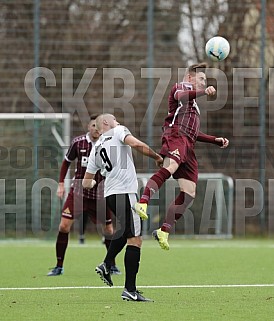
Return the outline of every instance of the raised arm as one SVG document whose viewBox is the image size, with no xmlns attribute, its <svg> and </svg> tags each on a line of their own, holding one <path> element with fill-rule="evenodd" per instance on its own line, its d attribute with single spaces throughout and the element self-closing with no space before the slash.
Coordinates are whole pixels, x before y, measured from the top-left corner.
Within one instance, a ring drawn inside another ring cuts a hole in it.
<svg viewBox="0 0 274 321">
<path fill-rule="evenodd" d="M 190 101 L 198 97 L 206 95 L 210 96 L 214 96 L 216 94 L 216 90 L 213 86 L 209 86 L 204 90 L 177 90 L 174 95 L 174 98 L 179 101 L 183 103 Z"/>
<path fill-rule="evenodd" d="M 131 135 L 127 135 L 124 140 L 124 143 L 130 146 L 136 150 L 144 155 L 149 157 L 155 160 L 156 165 L 160 168 L 163 163 L 163 158 L 152 149 L 146 144 L 135 137 Z"/>
<path fill-rule="evenodd" d="M 187 90 L 189 91 L 181 90 L 177 90 L 174 95 L 174 98 L 179 101 L 183 103 L 190 101 L 198 97 L 202 96 L 206 94 L 204 90 L 197 91 L 195 90 Z"/>
</svg>

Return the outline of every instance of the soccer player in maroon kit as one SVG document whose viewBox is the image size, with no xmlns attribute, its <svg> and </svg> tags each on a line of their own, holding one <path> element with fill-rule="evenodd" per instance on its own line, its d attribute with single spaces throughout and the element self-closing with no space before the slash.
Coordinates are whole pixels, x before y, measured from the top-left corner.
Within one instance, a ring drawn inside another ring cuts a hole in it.
<svg viewBox="0 0 274 321">
<path fill-rule="evenodd" d="M 204 62 L 199 64 L 191 65 L 186 71 L 183 82 L 177 83 L 172 87 L 168 100 L 169 110 L 163 126 L 162 145 L 160 154 L 164 159 L 163 167 L 150 178 L 138 203 L 135 204 L 135 209 L 142 219 L 147 219 L 147 205 L 150 199 L 160 188 L 171 175 L 177 180 L 180 188 L 180 192 L 176 199 L 170 204 L 166 214 L 164 222 L 161 227 L 153 232 L 154 238 L 158 241 L 161 248 L 165 250 L 169 250 L 168 238 L 170 230 L 174 224 L 183 214 L 191 204 L 195 197 L 197 180 L 198 180 L 198 165 L 194 150 L 196 141 L 210 143 L 218 145 L 222 148 L 226 148 L 229 144 L 228 139 L 205 134 L 200 131 L 200 111 L 195 98 L 205 95 L 214 96 L 217 90 L 212 86 L 206 87 L 206 79 L 205 70 L 207 66 Z"/>
<path fill-rule="evenodd" d="M 68 243 L 68 236 L 75 218 L 79 218 L 82 215 L 88 215 L 94 223 L 100 222 L 102 225 L 102 230 L 106 240 L 104 242 L 107 249 L 109 247 L 113 233 L 113 227 L 111 219 L 111 212 L 103 203 L 101 207 L 97 202 L 105 202 L 104 197 L 103 184 L 99 184 L 104 179 L 98 171 L 95 178 L 98 184 L 92 189 L 83 189 L 82 184 L 82 180 L 85 174 L 89 156 L 91 150 L 100 136 L 100 134 L 96 128 L 95 124 L 95 120 L 98 115 L 91 115 L 88 127 L 88 133 L 77 137 L 73 139 L 64 159 L 61 168 L 57 193 L 57 196 L 62 199 L 65 194 L 64 180 L 70 166 L 71 162 L 77 159 L 77 163 L 73 182 L 66 200 L 63 206 L 61 221 L 59 227 L 59 231 L 56 243 L 56 251 L 57 265 L 46 275 L 51 276 L 56 276 L 64 273 L 63 263 Z M 121 274 L 113 261 L 111 268 L 111 273 L 116 274 Z M 98 213 L 97 208 L 107 209 L 99 212 Z"/>
</svg>

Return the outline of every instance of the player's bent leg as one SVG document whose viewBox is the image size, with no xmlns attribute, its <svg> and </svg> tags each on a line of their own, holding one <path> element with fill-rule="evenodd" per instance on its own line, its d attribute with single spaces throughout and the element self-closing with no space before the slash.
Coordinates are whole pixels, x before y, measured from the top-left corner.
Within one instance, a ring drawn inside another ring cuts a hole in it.
<svg viewBox="0 0 274 321">
<path fill-rule="evenodd" d="M 155 229 L 152 233 L 152 237 L 153 236 L 155 240 L 157 240 L 161 248 L 161 249 L 165 250 L 169 250 L 169 246 L 168 239 L 169 233 L 161 230 L 161 228 L 160 228 L 156 230 Z"/>
<path fill-rule="evenodd" d="M 142 220 L 146 220 L 148 219 L 147 210 L 148 203 L 151 198 L 161 187 L 172 174 L 178 169 L 179 165 L 176 161 L 170 158 L 166 157 L 165 156 L 163 167 L 156 172 L 149 180 L 146 185 L 143 193 L 141 197 L 140 202 L 135 203 L 135 204 L 133 208 L 138 215 L 139 215 Z"/>
<path fill-rule="evenodd" d="M 182 178 L 179 178 L 178 181 L 179 186 L 181 191 L 186 193 L 192 197 L 194 199 L 196 195 L 196 183 L 190 180 Z"/>
<path fill-rule="evenodd" d="M 102 225 L 102 230 L 103 236 L 102 241 L 103 239 L 103 245 L 104 243 L 108 251 L 114 231 L 114 229 L 112 223 L 108 223 L 110 224 Z M 111 263 L 110 272 L 113 275 L 120 275 L 122 274 L 120 270 L 116 265 L 115 259 L 113 259 Z"/>
<path fill-rule="evenodd" d="M 174 202 L 171 203 L 169 207 L 166 215 L 165 220 L 161 228 L 153 231 L 152 235 L 158 242 L 160 246 L 163 250 L 169 250 L 169 246 L 168 239 L 170 230 L 176 221 L 183 215 L 187 208 L 191 205 L 193 200 L 195 196 L 196 189 L 196 185 L 193 181 L 182 178 L 181 177 L 178 181 L 180 188 L 181 192 L 177 197 Z"/>
</svg>

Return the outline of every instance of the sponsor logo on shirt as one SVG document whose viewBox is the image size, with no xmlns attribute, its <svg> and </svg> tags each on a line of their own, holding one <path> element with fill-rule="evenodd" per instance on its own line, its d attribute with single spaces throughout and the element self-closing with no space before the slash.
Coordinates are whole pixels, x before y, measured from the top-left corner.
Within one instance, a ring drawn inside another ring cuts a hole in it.
<svg viewBox="0 0 274 321">
<path fill-rule="evenodd" d="M 87 167 L 88 163 L 88 157 L 86 156 L 82 156 L 81 161 L 81 166 L 83 167 Z"/>
</svg>

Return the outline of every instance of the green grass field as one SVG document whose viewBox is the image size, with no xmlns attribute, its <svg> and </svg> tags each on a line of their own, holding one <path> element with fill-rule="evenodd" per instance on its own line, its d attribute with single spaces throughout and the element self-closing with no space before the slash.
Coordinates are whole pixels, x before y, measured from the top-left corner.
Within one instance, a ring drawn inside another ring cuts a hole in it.
<svg viewBox="0 0 274 321">
<path fill-rule="evenodd" d="M 155 300 L 153 303 L 127 302 L 120 298 L 124 281 L 123 252 L 118 258 L 118 266 L 122 268 L 123 276 L 113 276 L 114 288 L 105 286 L 94 271 L 94 267 L 103 260 L 105 251 L 99 240 L 88 240 L 86 245 L 79 245 L 71 240 L 68 249 L 65 264 L 65 274 L 57 277 L 46 277 L 48 270 L 55 265 L 55 241 L 32 241 L 0 242 L 0 252 L 1 262 L 0 267 L 1 283 L 0 288 L 1 320 L 10 321 L 53 321 L 103 320 L 110 321 L 171 321 L 186 320 L 207 321 L 236 321 L 240 320 L 251 321 L 274 321 L 274 242 L 270 240 L 170 240 L 171 250 L 167 252 L 161 250 L 153 240 L 144 240 L 140 270 L 138 276 L 138 287 L 146 296 Z"/>
</svg>

